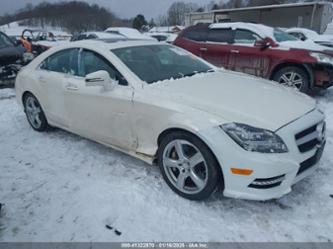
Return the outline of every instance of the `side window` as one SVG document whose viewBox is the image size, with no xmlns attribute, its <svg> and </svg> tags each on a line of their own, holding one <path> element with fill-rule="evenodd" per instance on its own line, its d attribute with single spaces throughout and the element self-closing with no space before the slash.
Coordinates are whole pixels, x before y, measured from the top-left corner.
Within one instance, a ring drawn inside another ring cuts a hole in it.
<svg viewBox="0 0 333 249">
<path fill-rule="evenodd" d="M 69 49 L 63 50 L 52 55 L 42 62 L 39 69 L 56 72 L 73 75 L 78 75 L 78 55 L 79 49 L 75 48 L 76 49 Z"/>
<path fill-rule="evenodd" d="M 226 43 L 230 44 L 234 42 L 234 31 L 231 29 L 211 29 L 208 34 L 207 42 L 211 42 Z"/>
<path fill-rule="evenodd" d="M 102 70 L 107 71 L 112 79 L 118 80 L 120 85 L 128 85 L 127 81 L 126 80 L 120 73 L 109 61 L 99 54 L 95 52 L 87 50 L 83 50 L 80 52 L 79 71 L 79 76 L 84 77 L 89 74 L 95 72 Z"/>
<path fill-rule="evenodd" d="M 289 34 L 292 35 L 297 38 L 304 41 L 304 40 L 308 39 L 301 33 L 295 32 Z"/>
<path fill-rule="evenodd" d="M 98 37 L 94 34 L 90 34 L 87 38 L 88 39 L 96 39 Z"/>
<path fill-rule="evenodd" d="M 185 32 L 183 36 L 188 39 L 191 40 L 201 42 L 205 42 L 207 38 L 208 28 L 206 27 L 201 27 L 203 28 L 199 28 L 191 29 Z"/>
<path fill-rule="evenodd" d="M 235 43 L 246 44 L 253 44 L 258 40 L 260 40 L 260 36 L 255 33 L 251 32 L 253 31 L 237 29 L 235 33 Z"/>
</svg>

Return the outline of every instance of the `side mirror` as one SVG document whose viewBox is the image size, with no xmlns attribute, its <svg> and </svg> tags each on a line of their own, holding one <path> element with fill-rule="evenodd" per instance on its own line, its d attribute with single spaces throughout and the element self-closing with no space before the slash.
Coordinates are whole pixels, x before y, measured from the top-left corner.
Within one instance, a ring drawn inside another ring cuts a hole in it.
<svg viewBox="0 0 333 249">
<path fill-rule="evenodd" d="M 103 70 L 102 70 L 86 75 L 85 80 L 87 88 L 88 87 L 93 87 L 100 86 L 104 88 L 104 90 L 108 91 L 112 91 L 116 86 L 118 83 L 118 81 L 111 79 L 108 72 Z"/>
<path fill-rule="evenodd" d="M 269 38 L 264 38 L 266 39 L 258 40 L 256 41 L 254 45 L 256 47 L 261 48 L 259 49 L 264 50 L 274 45 L 272 40 Z"/>
</svg>

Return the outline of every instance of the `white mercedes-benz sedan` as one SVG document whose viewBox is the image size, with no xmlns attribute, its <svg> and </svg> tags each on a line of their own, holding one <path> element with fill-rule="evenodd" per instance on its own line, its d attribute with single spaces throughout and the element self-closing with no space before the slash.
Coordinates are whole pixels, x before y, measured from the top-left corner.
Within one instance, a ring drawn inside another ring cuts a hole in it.
<svg viewBox="0 0 333 249">
<path fill-rule="evenodd" d="M 324 114 L 318 109 L 314 100 L 292 89 L 286 88 L 269 81 L 217 68 L 184 50 L 170 45 L 144 41 L 124 41 L 109 43 L 98 41 L 80 41 L 50 49 L 35 59 L 19 73 L 16 83 L 17 98 L 26 113 L 27 120 L 35 131 L 45 131 L 49 125 L 60 128 L 117 149 L 153 164 L 158 165 L 165 180 L 172 190 L 183 197 L 194 200 L 206 199 L 219 186 L 225 196 L 245 199 L 262 200 L 278 198 L 290 192 L 293 184 L 314 172 L 317 167 L 325 145 L 325 127 Z"/>
</svg>

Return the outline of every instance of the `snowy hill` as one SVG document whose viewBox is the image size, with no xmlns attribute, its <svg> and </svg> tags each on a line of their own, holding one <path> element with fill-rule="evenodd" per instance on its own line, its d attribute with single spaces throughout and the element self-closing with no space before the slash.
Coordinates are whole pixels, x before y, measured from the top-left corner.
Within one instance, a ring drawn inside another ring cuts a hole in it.
<svg viewBox="0 0 333 249">
<path fill-rule="evenodd" d="M 37 26 L 30 26 L 20 25 L 20 22 L 13 22 L 8 24 L 0 26 L 0 31 L 5 33 L 9 36 L 17 37 L 21 36 L 22 32 L 26 29 L 37 29 L 44 30 L 48 32 L 52 32 L 56 38 L 67 38 L 71 37 L 71 34 L 65 31 L 61 28 L 60 27 L 56 27 L 44 26 L 45 27 Z"/>
</svg>

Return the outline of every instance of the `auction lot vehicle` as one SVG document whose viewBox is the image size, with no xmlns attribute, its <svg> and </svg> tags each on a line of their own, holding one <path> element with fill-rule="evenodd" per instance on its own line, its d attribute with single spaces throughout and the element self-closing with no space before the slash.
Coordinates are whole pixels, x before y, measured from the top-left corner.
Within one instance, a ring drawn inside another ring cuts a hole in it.
<svg viewBox="0 0 333 249">
<path fill-rule="evenodd" d="M 105 32 L 113 34 L 121 35 L 127 38 L 127 39 L 140 40 L 152 41 L 156 41 L 157 39 L 154 38 L 145 34 L 140 33 L 137 29 L 124 27 L 111 27 L 107 29 L 106 28 Z"/>
<path fill-rule="evenodd" d="M 25 50 L 21 47 L 16 45 L 8 36 L 1 32 L 0 33 L 0 83 L 8 83 L 13 80 L 16 76 L 24 61 L 24 54 Z"/>
<path fill-rule="evenodd" d="M 310 40 L 320 45 L 328 47 L 333 48 L 333 35 L 320 35 L 315 31 L 308 29 L 304 28 L 300 28 L 296 27 L 298 28 L 291 28 L 286 30 L 287 33 L 294 36 L 299 39 L 303 41 Z"/>
<path fill-rule="evenodd" d="M 106 32 L 83 32 L 72 37 L 71 41 L 77 41 L 94 39 L 103 40 L 113 40 L 117 41 L 121 40 L 125 40 L 128 39 L 124 36 L 119 34 L 115 34 Z"/>
<path fill-rule="evenodd" d="M 236 23 L 199 24 L 186 29 L 179 35 L 174 44 L 187 50 L 201 57 L 217 66 L 254 75 L 276 81 L 284 85 L 296 88 L 305 93 L 315 87 L 327 88 L 331 86 L 333 81 L 333 51 L 328 50 L 329 48 L 316 44 L 311 41 L 301 41 L 279 29 L 259 24 L 245 23 L 240 22 Z"/>
<path fill-rule="evenodd" d="M 144 41 L 131 41 L 107 43 L 102 41 L 86 40 L 47 50 L 19 72 L 16 83 L 17 100 L 24 109 L 29 123 L 37 131 L 44 131 L 49 125 L 58 127 L 122 151 L 146 161 L 151 164 L 158 163 L 165 180 L 172 190 L 185 198 L 196 200 L 207 198 L 219 185 L 222 189 L 225 196 L 257 200 L 264 200 L 281 197 L 291 191 L 292 185 L 315 171 L 325 146 L 325 126 L 324 115 L 317 107 L 313 99 L 297 91 L 266 80 L 217 68 L 183 49 L 171 45 Z"/>
<path fill-rule="evenodd" d="M 37 56 L 52 47 L 60 45 L 64 43 L 67 43 L 67 41 L 63 41 L 57 40 L 52 32 L 48 32 L 44 30 L 36 29 L 24 29 L 22 33 L 20 39 L 20 40 L 22 44 L 28 52 L 33 54 Z"/>
</svg>

